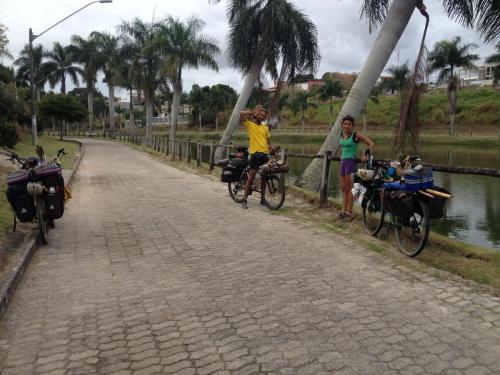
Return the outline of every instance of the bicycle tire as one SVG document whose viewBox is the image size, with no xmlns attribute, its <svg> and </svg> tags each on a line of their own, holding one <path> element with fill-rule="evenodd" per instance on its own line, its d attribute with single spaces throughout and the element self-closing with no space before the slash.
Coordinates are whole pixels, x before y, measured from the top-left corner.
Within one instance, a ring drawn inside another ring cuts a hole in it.
<svg viewBox="0 0 500 375">
<path fill-rule="evenodd" d="M 430 230 L 430 220 L 429 209 L 426 203 L 421 199 L 417 199 L 415 203 L 417 209 L 413 213 L 409 219 L 395 218 L 395 228 L 394 226 L 396 241 L 400 251 L 404 254 L 410 257 L 416 256 L 424 249 L 427 242 Z"/>
<path fill-rule="evenodd" d="M 276 210 L 282 207 L 285 199 L 285 181 L 284 174 L 280 174 L 280 177 L 274 174 L 272 174 L 265 177 L 265 180 L 262 193 L 262 201 L 266 207 L 272 210 Z"/>
<path fill-rule="evenodd" d="M 47 221 L 45 217 L 45 206 L 43 198 L 41 196 L 37 196 L 36 199 L 36 212 L 39 229 L 39 234 L 38 238 L 42 244 L 47 245 L 48 243 L 48 230 Z"/>
<path fill-rule="evenodd" d="M 247 178 L 247 173 L 243 172 L 238 181 L 234 182 L 229 182 L 228 185 L 228 191 L 231 198 L 237 203 L 242 203 L 244 200 L 244 188 L 246 184 Z"/>
<path fill-rule="evenodd" d="M 370 235 L 375 236 L 379 233 L 384 223 L 385 215 L 385 208 L 382 201 L 381 205 L 380 210 L 375 212 L 369 209 L 369 204 L 364 204 L 362 208 L 362 222 L 365 232 Z"/>
</svg>

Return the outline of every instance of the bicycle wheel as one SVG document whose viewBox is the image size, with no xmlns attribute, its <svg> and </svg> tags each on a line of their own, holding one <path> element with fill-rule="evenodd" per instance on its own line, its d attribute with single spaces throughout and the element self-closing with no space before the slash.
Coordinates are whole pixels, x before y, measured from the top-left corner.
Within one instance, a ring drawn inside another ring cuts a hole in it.
<svg viewBox="0 0 500 375">
<path fill-rule="evenodd" d="M 45 245 L 48 244 L 48 231 L 47 220 L 45 217 L 45 206 L 43 198 L 41 196 L 37 196 L 36 199 L 36 211 L 37 219 L 39 227 L 39 235 L 38 237 L 41 243 Z"/>
<path fill-rule="evenodd" d="M 279 177 L 273 174 L 266 176 L 265 179 L 262 194 L 262 199 L 265 206 L 272 210 L 276 210 L 280 208 L 283 204 L 285 199 L 285 175 L 281 173 Z"/>
<path fill-rule="evenodd" d="M 407 256 L 413 257 L 419 254 L 424 248 L 428 239 L 430 227 L 430 223 L 429 210 L 427 205 L 422 199 L 417 199 L 415 203 L 413 215 L 408 218 L 395 217 L 395 235 L 400 251 Z"/>
<path fill-rule="evenodd" d="M 362 222 L 365 232 L 372 236 L 376 236 L 379 232 L 383 225 L 385 217 L 385 208 L 382 202 L 379 208 L 374 207 L 371 200 L 367 200 L 366 202 L 363 202 L 362 209 Z"/>
<path fill-rule="evenodd" d="M 243 172 L 239 180 L 240 181 L 232 182 L 228 183 L 228 189 L 230 197 L 237 203 L 242 203 L 244 200 L 244 190 L 247 180 L 247 173 Z"/>
</svg>

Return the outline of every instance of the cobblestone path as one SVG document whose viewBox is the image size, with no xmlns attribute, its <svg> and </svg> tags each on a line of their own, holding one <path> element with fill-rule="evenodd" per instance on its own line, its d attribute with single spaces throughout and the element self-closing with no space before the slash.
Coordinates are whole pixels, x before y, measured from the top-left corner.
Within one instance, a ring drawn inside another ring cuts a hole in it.
<svg viewBox="0 0 500 375">
<path fill-rule="evenodd" d="M 333 234 L 301 228 L 286 218 L 273 216 L 252 199 L 249 211 L 244 211 L 229 199 L 225 186 L 169 167 L 123 145 L 87 139 L 85 155 L 78 173 L 66 214 L 50 234 L 50 245 L 39 249 L 0 324 L 0 374 L 263 374 L 500 374 L 500 300 L 485 294 L 478 294 L 462 283 L 441 281 L 433 277 L 395 267 L 386 259 Z"/>
</svg>

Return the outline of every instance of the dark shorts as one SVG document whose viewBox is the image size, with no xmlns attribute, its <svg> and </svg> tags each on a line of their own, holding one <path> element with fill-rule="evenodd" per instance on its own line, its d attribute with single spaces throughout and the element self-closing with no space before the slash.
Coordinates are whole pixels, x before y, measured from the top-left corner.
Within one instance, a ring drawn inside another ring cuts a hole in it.
<svg viewBox="0 0 500 375">
<path fill-rule="evenodd" d="M 339 172 L 340 176 L 349 176 L 352 174 L 357 172 L 357 165 L 356 160 L 352 159 L 345 159 L 341 160 Z"/>
<path fill-rule="evenodd" d="M 257 153 L 252 154 L 250 160 L 250 169 L 253 170 L 258 170 L 260 166 L 266 163 L 269 159 L 268 155 L 264 153 L 259 152 L 255 152 Z"/>
</svg>

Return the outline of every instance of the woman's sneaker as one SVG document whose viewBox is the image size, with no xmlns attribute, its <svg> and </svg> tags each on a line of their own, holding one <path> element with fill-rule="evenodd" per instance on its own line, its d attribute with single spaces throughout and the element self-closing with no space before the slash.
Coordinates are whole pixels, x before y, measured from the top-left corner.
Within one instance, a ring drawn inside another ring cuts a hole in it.
<svg viewBox="0 0 500 375">
<path fill-rule="evenodd" d="M 353 213 L 345 213 L 345 215 L 343 221 L 346 222 L 350 222 L 354 219 L 356 215 Z"/>
</svg>

